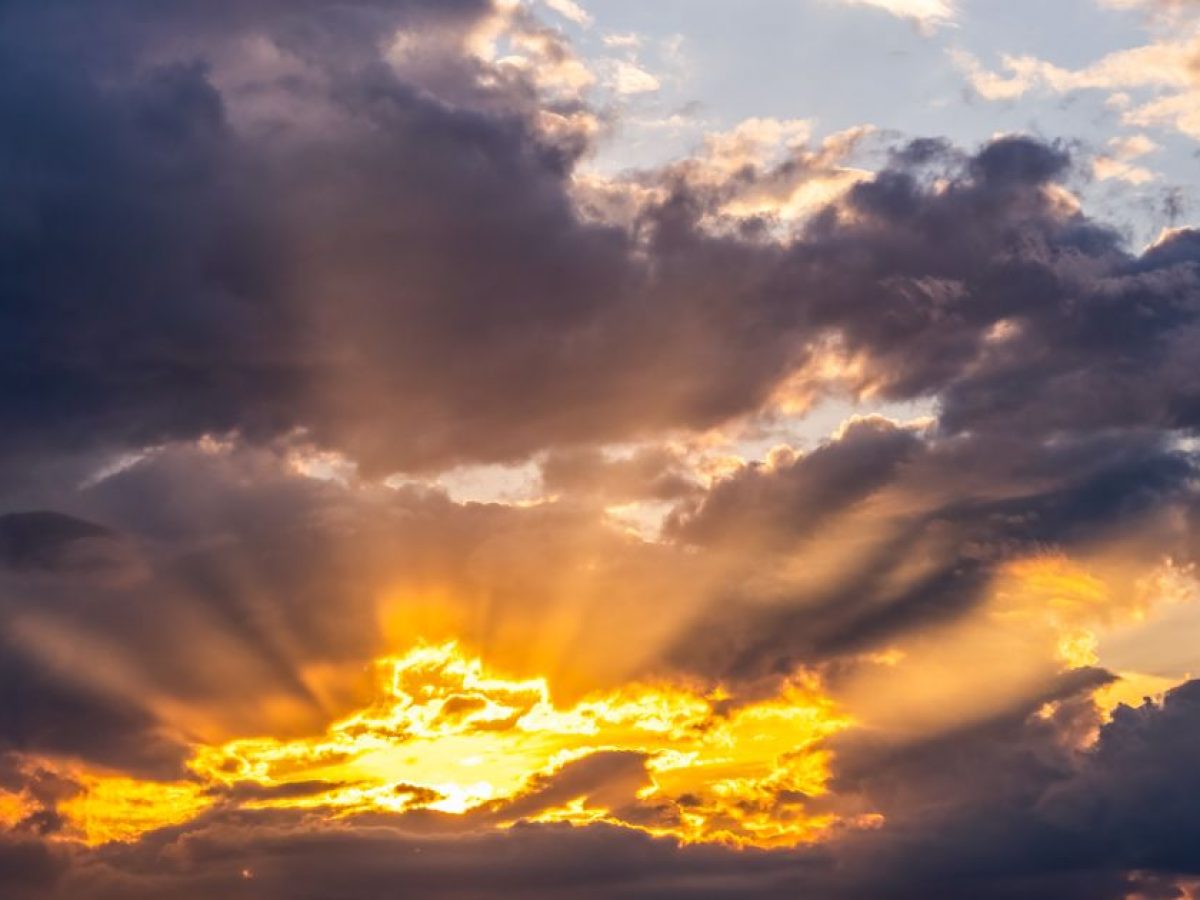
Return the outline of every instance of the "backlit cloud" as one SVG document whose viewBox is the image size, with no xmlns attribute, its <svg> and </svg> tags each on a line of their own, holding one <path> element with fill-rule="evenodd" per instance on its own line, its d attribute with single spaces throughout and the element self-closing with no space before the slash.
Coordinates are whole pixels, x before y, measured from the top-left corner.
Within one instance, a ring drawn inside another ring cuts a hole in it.
<svg viewBox="0 0 1200 900">
<path fill-rule="evenodd" d="M 1176 202 L 1166 231 L 1144 247 L 1147 191 L 1169 191 L 1196 84 L 1191 31 L 1081 48 L 1072 66 L 1029 55 L 957 51 L 945 83 L 972 83 L 954 138 L 913 136 L 873 121 L 892 95 L 877 70 L 822 56 L 822 84 L 726 84 L 710 34 L 688 34 L 688 77 L 673 61 L 683 24 L 573 2 L 11 0 L 0 12 L 0 708 L 0 896 L 17 900 L 383 900 L 710 898 L 1123 900 L 1188 896 L 1196 884 L 1200 518 L 1200 237 Z M 975 22 L 967 4 L 871 2 L 928 34 L 873 14 L 890 68 Z M 1113 133 L 1027 135 L 1012 126 L 1031 99 L 1096 92 Z M 636 140 L 678 136 L 670 127 L 628 129 L 640 122 L 689 122 L 695 144 L 646 154 Z M 814 102 L 859 82 L 880 90 L 862 110 Z M 936 124 L 945 99 L 931 87 L 920 122 Z M 812 14 L 816 31 L 848 18 Z"/>
<path fill-rule="evenodd" d="M 874 7 L 899 17 L 911 19 L 926 27 L 935 27 L 953 22 L 958 13 L 956 1 L 952 0 L 842 0 L 852 5 L 861 5 Z"/>
</svg>

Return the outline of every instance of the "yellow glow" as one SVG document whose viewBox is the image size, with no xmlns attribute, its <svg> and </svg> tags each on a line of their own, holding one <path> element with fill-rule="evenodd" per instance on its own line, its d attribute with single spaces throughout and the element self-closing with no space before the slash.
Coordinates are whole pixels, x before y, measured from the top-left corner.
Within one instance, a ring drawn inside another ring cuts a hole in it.
<svg viewBox="0 0 1200 900">
<path fill-rule="evenodd" d="M 1070 559 L 1060 556 L 1036 556 L 1009 563 L 1000 587 L 1001 614 L 1019 618 L 1033 617 L 1057 625 L 1070 625 L 1104 616 L 1110 605 L 1110 595 L 1106 583 Z"/>
<path fill-rule="evenodd" d="M 1107 717 L 1120 705 L 1139 707 L 1147 700 L 1159 700 L 1169 691 L 1180 685 L 1185 679 L 1168 678 L 1142 673 L 1122 672 L 1116 681 L 1098 690 L 1094 696 L 1097 704 Z"/>
<path fill-rule="evenodd" d="M 29 815 L 37 809 L 25 795 L 0 789 L 0 830 L 5 830 L 13 828 L 19 824 Z"/>
<path fill-rule="evenodd" d="M 1059 639 L 1057 646 L 1058 659 L 1070 668 L 1078 668 L 1098 666 L 1100 661 L 1097 651 L 1098 647 L 1098 639 L 1094 633 L 1090 631 L 1083 630 L 1065 635 Z"/>
<path fill-rule="evenodd" d="M 253 738 L 198 749 L 191 764 L 199 782 L 195 789 L 108 783 L 90 785 L 88 808 L 78 810 L 90 840 L 123 839 L 201 811 L 210 795 L 247 782 L 258 787 L 249 808 L 320 808 L 334 815 L 426 809 L 477 818 L 486 825 L 502 827 L 518 819 L 575 822 L 607 821 L 690 842 L 723 842 L 737 845 L 788 846 L 819 839 L 836 821 L 832 815 L 810 811 L 811 800 L 825 793 L 831 759 L 822 742 L 850 724 L 806 676 L 793 677 L 774 698 L 739 707 L 729 705 L 728 694 L 677 684 L 640 684 L 590 696 L 567 708 L 556 707 L 545 679 L 510 680 L 494 675 L 449 642 L 378 662 L 378 695 L 368 707 L 333 724 L 321 737 L 296 740 Z M 633 781 L 627 770 L 608 783 L 559 788 L 554 776 L 570 777 L 565 767 L 599 753 L 618 753 L 635 760 Z"/>
<path fill-rule="evenodd" d="M 90 845 L 132 840 L 149 831 L 190 821 L 213 804 L 203 785 L 189 782 L 170 783 L 144 782 L 125 777 L 85 773 L 75 776 L 81 788 L 78 794 L 60 804 L 59 811 L 70 824 L 69 836 L 77 838 Z"/>
</svg>

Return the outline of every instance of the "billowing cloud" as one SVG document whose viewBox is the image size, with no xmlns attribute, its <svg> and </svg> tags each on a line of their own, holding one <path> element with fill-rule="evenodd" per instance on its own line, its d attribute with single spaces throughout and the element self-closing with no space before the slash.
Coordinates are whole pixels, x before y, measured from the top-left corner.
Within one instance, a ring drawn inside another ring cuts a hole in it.
<svg viewBox="0 0 1200 900">
<path fill-rule="evenodd" d="M 620 124 L 615 95 L 667 93 L 633 57 L 591 61 L 525 3 L 472 1 L 13 3 L 0 14 L 0 444 L 0 894 L 27 900 L 388 897 L 520 897 L 1119 898 L 1181 895 L 1200 875 L 1193 804 L 1198 708 L 1189 657 L 1145 651 L 1197 610 L 1200 233 L 1183 226 L 1138 251 L 1072 193 L 1081 173 L 1144 183 L 1157 143 L 1139 130 L 1087 161 L 1057 142 L 1009 133 L 972 148 L 856 127 L 828 135 L 814 120 L 756 117 L 708 136 L 690 156 L 628 172 L 602 171 L 594 154 Z M 1077 71 L 1014 58 L 999 75 L 960 57 L 982 95 L 1009 99 L 1033 88 L 1192 92 L 1187 41 L 1117 54 Z M 931 26 L 953 20 L 951 3 L 873 3 Z M 520 491 L 461 489 L 496 477 L 495 463 L 526 474 Z M 591 18 L 577 3 L 542 4 L 582 26 Z M 823 435 L 813 423 L 829 408 L 845 411 Z"/>
<path fill-rule="evenodd" d="M 1066 170 L 1066 156 L 1019 137 L 999 141 L 937 183 L 898 166 L 874 177 L 829 181 L 829 162 L 798 156 L 729 173 L 721 183 L 667 170 L 637 212 L 634 231 L 579 215 L 569 179 L 581 148 L 560 130 L 544 131 L 523 71 L 460 54 L 451 72 L 311 59 L 285 42 L 273 51 L 295 74 L 226 72 L 216 49 L 208 68 L 156 58 L 135 43 L 103 86 L 88 56 L 51 68 L 13 52 L 5 58 L 28 69 L 7 95 L 14 116 L 42 82 L 63 99 L 26 118 L 21 140 L 47 152 L 12 154 L 25 216 L 11 216 L 9 370 L 4 453 L 27 457 L 45 447 L 127 449 L 216 432 L 262 439 L 286 436 L 341 450 L 376 473 L 518 458 L 555 443 L 629 439 L 662 428 L 707 428 L 752 410 L 832 340 L 861 371 L 849 390 L 909 398 L 948 389 L 948 421 L 968 415 L 975 387 L 1000 377 L 1006 351 L 1071 324 L 1068 302 L 1033 303 L 1038 290 L 1076 298 L 1102 319 L 1131 292 L 1153 311 L 1140 331 L 1171 326 L 1173 347 L 1153 368 L 1173 386 L 1148 406 L 1138 390 L 1149 378 L 1129 373 L 1104 413 L 1179 417 L 1192 390 L 1178 361 L 1187 351 L 1186 310 L 1172 299 L 1191 271 L 1161 250 L 1138 265 L 1105 229 L 1084 219 L 1052 182 Z M 710 229 L 714 214 L 763 215 L 803 194 L 805 168 L 819 171 L 830 211 L 783 245 Z M 1060 394 L 1087 363 L 1066 351 L 1021 373 L 1062 367 Z M 271 122 L 299 102 L 334 130 Z M 254 24 L 234 17 L 230 42 L 255 39 Z M 998 265 L 1028 284 L 1019 292 L 992 276 Z M 337 33 L 368 54 L 379 26 L 365 36 Z M 34 12 L 19 4 L 10 10 L 15 35 Z M 1014 258 L 1006 237 L 1016 229 L 1028 234 Z M 446 268 L 436 261 L 464 255 L 472 265 Z M 1075 411 L 1078 402 L 1054 397 L 1054 408 Z"/>
</svg>

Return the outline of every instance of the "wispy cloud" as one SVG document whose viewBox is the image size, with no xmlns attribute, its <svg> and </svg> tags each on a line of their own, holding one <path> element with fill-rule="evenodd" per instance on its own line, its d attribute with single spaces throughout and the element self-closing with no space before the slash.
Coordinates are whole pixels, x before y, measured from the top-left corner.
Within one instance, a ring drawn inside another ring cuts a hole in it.
<svg viewBox="0 0 1200 900">
<path fill-rule="evenodd" d="M 661 82 L 657 77 L 634 62 L 623 60 L 614 60 L 612 67 L 612 71 L 609 83 L 618 94 L 629 95 L 655 92 L 661 88 Z"/>
<path fill-rule="evenodd" d="M 1200 72 L 1195 64 L 1200 55 L 1200 33 L 1179 38 L 1157 41 L 1113 52 L 1081 67 L 1070 68 L 1030 55 L 1002 54 L 999 69 L 989 68 L 973 55 L 961 50 L 951 51 L 951 57 L 977 93 L 987 100 L 1015 100 L 1035 91 L 1063 94 L 1084 90 L 1108 92 L 1110 105 L 1121 109 L 1124 123 L 1137 127 L 1169 127 L 1200 140 Z"/>
<path fill-rule="evenodd" d="M 872 6 L 890 13 L 896 16 L 913 20 L 927 29 L 948 24 L 954 21 L 958 12 L 955 0 L 841 0 L 849 5 Z"/>
<path fill-rule="evenodd" d="M 591 14 L 582 6 L 574 0 L 544 0 L 546 6 L 553 11 L 572 22 L 583 27 L 590 27 L 594 20 Z"/>
</svg>

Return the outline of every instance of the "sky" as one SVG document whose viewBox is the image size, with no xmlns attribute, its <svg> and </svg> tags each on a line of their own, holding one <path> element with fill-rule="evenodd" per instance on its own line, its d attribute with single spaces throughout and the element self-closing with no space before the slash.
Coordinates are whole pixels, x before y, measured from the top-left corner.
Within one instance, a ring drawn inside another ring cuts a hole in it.
<svg viewBox="0 0 1200 900">
<path fill-rule="evenodd" d="M 959 900 L 1197 900 L 1200 889 L 1200 301 L 1200 3 L 1187 0 L 180 0 L 5 0 L 0 6 L 0 896 L 8 900 Z"/>
</svg>

